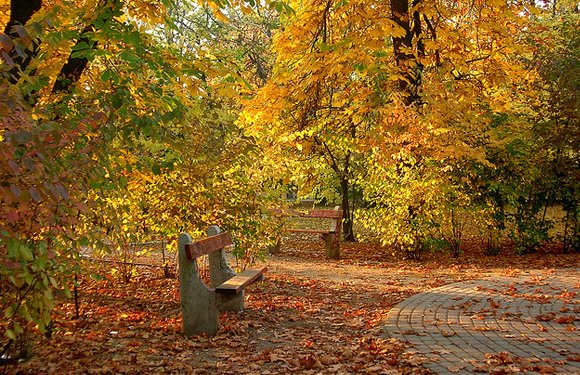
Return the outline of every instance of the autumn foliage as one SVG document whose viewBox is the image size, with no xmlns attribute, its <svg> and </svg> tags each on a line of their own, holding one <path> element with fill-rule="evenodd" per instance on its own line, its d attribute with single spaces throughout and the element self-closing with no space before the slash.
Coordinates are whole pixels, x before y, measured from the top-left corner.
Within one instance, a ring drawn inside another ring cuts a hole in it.
<svg viewBox="0 0 580 375">
<path fill-rule="evenodd" d="M 241 120 L 248 131 L 280 166 L 279 175 L 299 186 L 303 194 L 333 199 L 338 194 L 347 217 L 344 230 L 347 239 L 354 239 L 352 224 L 356 221 L 385 244 L 393 245 L 397 252 L 416 256 L 435 242 L 459 255 L 462 220 L 476 217 L 482 230 L 490 239 L 490 248 L 494 246 L 495 231 L 508 229 L 521 252 L 531 251 L 545 240 L 546 220 L 535 220 L 540 210 L 577 194 L 538 182 L 549 169 L 521 168 L 541 146 L 535 142 L 535 126 L 549 108 L 542 104 L 541 77 L 536 67 L 542 59 L 541 52 L 549 41 L 542 11 L 526 3 L 493 1 L 459 2 L 354 2 L 310 1 L 296 6 L 297 12 L 285 18 L 284 28 L 275 38 L 273 47 L 277 54 L 273 77 L 245 107 Z M 562 154 L 553 146 L 543 144 L 552 153 Z M 572 208 L 571 217 L 577 217 L 577 211 Z"/>
<path fill-rule="evenodd" d="M 328 206 L 340 203 L 345 213 L 343 233 L 347 241 L 378 241 L 396 255 L 418 259 L 429 250 L 445 250 L 457 257 L 464 251 L 465 237 L 481 237 L 487 255 L 509 248 L 521 254 L 536 252 L 549 243 L 566 253 L 579 250 L 578 107 L 578 8 L 570 2 L 474 1 L 351 1 L 317 0 L 257 3 L 253 1 L 209 2 L 86 0 L 71 3 L 54 0 L 0 2 L 0 264 L 2 355 L 15 351 L 27 332 L 39 331 L 50 335 L 55 295 L 70 296 L 73 275 L 83 274 L 81 249 L 104 255 L 127 254 L 133 244 L 163 238 L 172 241 L 181 230 L 200 236 L 212 223 L 234 233 L 239 268 L 267 255 L 265 249 L 282 237 L 281 224 L 271 217 L 271 209 L 284 207 L 289 189 Z M 318 358 L 304 358 L 304 366 L 316 367 Z"/>
</svg>

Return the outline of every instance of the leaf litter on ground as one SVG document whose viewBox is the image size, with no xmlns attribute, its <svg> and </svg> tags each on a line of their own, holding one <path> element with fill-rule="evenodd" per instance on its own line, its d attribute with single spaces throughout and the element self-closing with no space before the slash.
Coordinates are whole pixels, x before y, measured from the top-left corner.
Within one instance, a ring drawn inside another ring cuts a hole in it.
<svg viewBox="0 0 580 375">
<path fill-rule="evenodd" d="M 341 260 L 326 260 L 323 255 L 323 246 L 317 241 L 300 239 L 285 242 L 280 253 L 268 258 L 269 268 L 265 281 L 248 287 L 246 295 L 246 309 L 240 313 L 221 313 L 219 322 L 220 332 L 214 337 L 183 337 L 182 332 L 177 278 L 164 278 L 162 271 L 149 268 L 141 269 L 130 283 L 124 283 L 110 275 L 102 265 L 93 265 L 103 278 L 96 280 L 87 276 L 79 278 L 81 316 L 75 320 L 74 301 L 61 299 L 54 313 L 54 332 L 51 339 L 39 338 L 33 347 L 33 356 L 27 361 L 6 367 L 7 373 L 109 373 L 278 374 L 282 373 L 325 374 L 373 373 L 380 374 L 425 374 L 430 372 L 421 366 L 427 358 L 407 353 L 408 344 L 389 338 L 382 329 L 382 323 L 392 307 L 411 295 L 453 282 L 492 276 L 516 276 L 532 269 L 548 273 L 559 267 L 578 267 L 578 255 L 538 254 L 524 257 L 506 255 L 487 257 L 476 251 L 475 245 L 458 259 L 440 253 L 426 254 L 422 261 L 403 261 L 393 258 L 386 248 L 362 243 L 343 243 Z M 485 365 L 488 371 L 496 361 L 505 366 L 505 361 L 489 360 Z M 563 313 L 561 324 L 573 321 Z M 562 291 L 561 299 L 569 299 L 574 297 Z M 552 317 L 539 316 L 539 322 Z M 505 293 L 517 293 L 512 287 Z"/>
</svg>

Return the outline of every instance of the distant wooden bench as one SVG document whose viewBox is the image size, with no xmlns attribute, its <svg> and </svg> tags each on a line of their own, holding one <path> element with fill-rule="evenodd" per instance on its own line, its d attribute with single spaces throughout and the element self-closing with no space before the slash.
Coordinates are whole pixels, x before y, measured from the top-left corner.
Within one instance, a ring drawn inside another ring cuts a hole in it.
<svg viewBox="0 0 580 375">
<path fill-rule="evenodd" d="M 224 248 L 233 244 L 228 232 L 221 232 L 217 226 L 212 226 L 208 231 L 210 237 L 194 242 L 189 234 L 183 233 L 179 236 L 178 243 L 179 275 L 181 302 L 181 307 L 183 318 L 183 333 L 188 336 L 204 333 L 210 336 L 216 335 L 218 328 L 218 316 L 220 311 L 242 311 L 244 307 L 244 288 L 254 282 L 262 279 L 267 267 L 248 269 L 238 275 L 231 269 L 225 257 Z M 196 259 L 207 254 L 209 259 L 210 288 L 201 279 Z"/>
<path fill-rule="evenodd" d="M 273 210 L 274 215 L 307 218 L 311 218 L 330 219 L 330 225 L 328 229 L 318 230 L 320 229 L 304 229 L 284 228 L 284 231 L 299 233 L 307 233 L 320 234 L 325 243 L 325 257 L 332 259 L 340 259 L 340 242 L 343 212 L 338 205 L 332 210 L 328 209 L 304 211 L 294 210 Z M 279 242 L 277 247 L 279 247 Z"/>
</svg>

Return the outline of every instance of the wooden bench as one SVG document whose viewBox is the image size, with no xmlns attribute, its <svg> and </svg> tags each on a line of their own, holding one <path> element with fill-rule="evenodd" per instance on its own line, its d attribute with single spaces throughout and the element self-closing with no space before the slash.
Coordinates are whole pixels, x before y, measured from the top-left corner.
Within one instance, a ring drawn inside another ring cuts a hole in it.
<svg viewBox="0 0 580 375">
<path fill-rule="evenodd" d="M 332 210 L 328 209 L 304 211 L 294 210 L 275 210 L 274 215 L 306 218 L 323 219 L 331 219 L 329 229 L 320 230 L 316 229 L 304 229 L 284 228 L 284 231 L 299 233 L 307 233 L 320 234 L 325 243 L 325 257 L 332 259 L 340 259 L 340 242 L 343 212 L 338 205 Z M 277 247 L 279 248 L 279 241 Z"/>
<path fill-rule="evenodd" d="M 178 239 L 179 279 L 180 285 L 181 307 L 183 318 L 183 333 L 188 336 L 204 333 L 210 336 L 216 335 L 218 328 L 218 316 L 220 311 L 242 311 L 244 307 L 244 288 L 254 282 L 262 279 L 267 267 L 248 269 L 238 275 L 231 269 L 225 257 L 224 247 L 232 245 L 231 235 L 226 232 L 221 232 L 217 226 L 213 226 L 207 231 L 210 237 L 194 242 L 189 234 L 183 232 Z M 211 286 L 209 288 L 201 279 L 196 259 L 203 255 L 209 255 L 209 273 Z"/>
</svg>

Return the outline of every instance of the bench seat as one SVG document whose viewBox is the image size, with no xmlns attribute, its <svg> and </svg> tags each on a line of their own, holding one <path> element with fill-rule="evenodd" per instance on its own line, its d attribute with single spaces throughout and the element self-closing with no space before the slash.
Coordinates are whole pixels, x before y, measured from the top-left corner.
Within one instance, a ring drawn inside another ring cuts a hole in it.
<svg viewBox="0 0 580 375">
<path fill-rule="evenodd" d="M 267 267 L 261 267 L 263 268 L 249 269 L 244 271 L 229 279 L 225 282 L 215 288 L 216 292 L 228 294 L 227 293 L 237 294 L 247 286 L 258 280 L 263 277 L 263 274 L 267 271 Z"/>
</svg>

